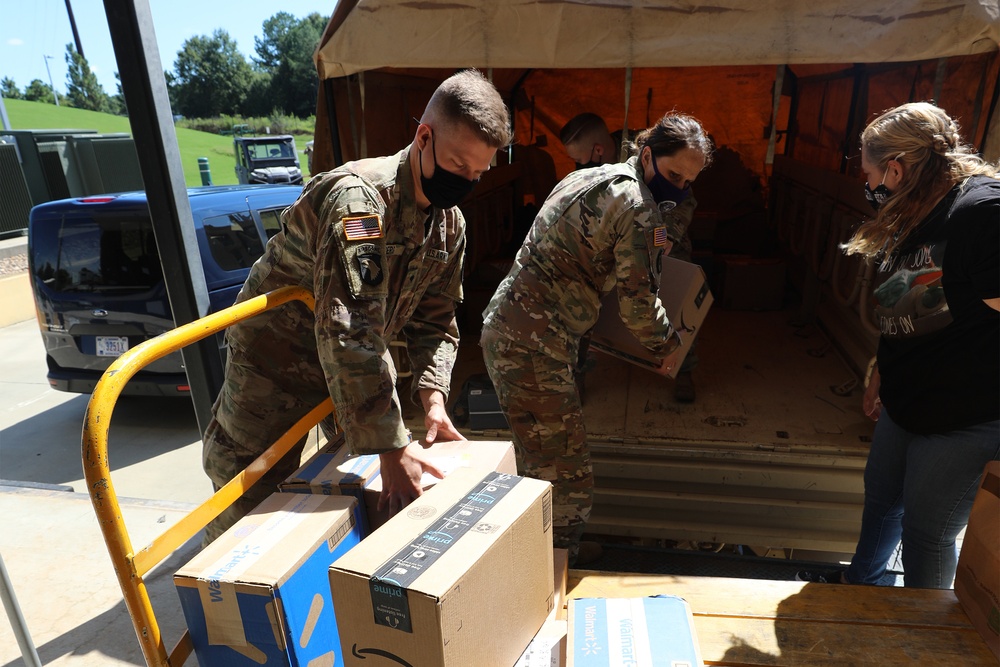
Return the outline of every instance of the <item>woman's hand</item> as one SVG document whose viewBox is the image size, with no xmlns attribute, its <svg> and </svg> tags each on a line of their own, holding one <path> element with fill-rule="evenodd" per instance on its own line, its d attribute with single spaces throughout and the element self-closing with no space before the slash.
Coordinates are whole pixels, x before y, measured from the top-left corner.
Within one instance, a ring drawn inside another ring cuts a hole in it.
<svg viewBox="0 0 1000 667">
<path fill-rule="evenodd" d="M 879 372 L 877 366 L 872 369 L 870 378 L 863 399 L 863 410 L 866 415 L 874 421 L 878 420 L 882 407 L 882 403 L 879 396 L 880 380 Z"/>
</svg>

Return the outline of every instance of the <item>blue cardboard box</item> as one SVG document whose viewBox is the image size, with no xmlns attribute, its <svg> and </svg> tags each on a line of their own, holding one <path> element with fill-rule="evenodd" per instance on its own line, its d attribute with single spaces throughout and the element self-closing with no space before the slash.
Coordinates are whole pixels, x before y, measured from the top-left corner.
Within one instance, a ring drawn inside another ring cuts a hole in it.
<svg viewBox="0 0 1000 667">
<path fill-rule="evenodd" d="M 219 665 L 254 665 L 304 667 L 311 665 L 340 665 L 343 661 L 327 571 L 331 564 L 360 542 L 361 537 L 354 514 L 356 499 L 349 497 L 275 493 L 176 572 L 174 579 L 199 665 L 203 667 Z"/>
<path fill-rule="evenodd" d="M 620 667 L 628 664 L 633 667 L 703 667 L 689 604 L 681 597 L 664 595 L 638 598 L 588 598 L 570 599 L 568 607 L 568 656 L 567 667 Z"/>
<path fill-rule="evenodd" d="M 278 486 L 281 492 L 327 495 L 341 495 L 353 497 L 358 501 L 355 507 L 355 516 L 362 538 L 368 535 L 374 527 L 370 525 L 365 503 L 364 490 L 372 485 L 379 478 L 380 462 L 378 455 L 351 456 L 342 433 L 336 436 L 314 454 L 294 473 Z"/>
</svg>

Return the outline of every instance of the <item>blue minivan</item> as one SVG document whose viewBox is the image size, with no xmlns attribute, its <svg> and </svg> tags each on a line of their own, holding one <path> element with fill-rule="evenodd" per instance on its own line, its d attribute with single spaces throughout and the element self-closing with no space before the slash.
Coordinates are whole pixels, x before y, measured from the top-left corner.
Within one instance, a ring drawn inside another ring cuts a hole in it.
<svg viewBox="0 0 1000 667">
<path fill-rule="evenodd" d="M 90 394 L 105 370 L 119 354 L 174 327 L 144 191 L 52 201 L 31 209 L 28 238 L 29 272 L 47 359 L 49 384 L 57 390 Z M 262 255 L 267 240 L 281 229 L 280 215 L 300 194 L 301 186 L 251 185 L 191 188 L 188 192 L 212 313 L 233 304 L 252 264 Z M 150 364 L 126 385 L 125 395 L 188 395 L 189 389 L 179 351 Z"/>
</svg>

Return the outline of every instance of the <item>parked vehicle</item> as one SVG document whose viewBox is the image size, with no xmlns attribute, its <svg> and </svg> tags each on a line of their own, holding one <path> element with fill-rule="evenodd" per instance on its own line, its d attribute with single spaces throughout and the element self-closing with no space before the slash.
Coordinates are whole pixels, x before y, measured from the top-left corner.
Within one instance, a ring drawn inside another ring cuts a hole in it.
<svg viewBox="0 0 1000 667">
<path fill-rule="evenodd" d="M 236 173 L 239 184 L 302 184 L 303 178 L 296 150 L 294 139 L 291 135 L 277 135 L 256 137 L 234 136 L 234 149 L 236 157 Z"/>
<path fill-rule="evenodd" d="M 29 268 L 38 317 L 46 351 L 49 384 L 59 391 L 90 393 L 109 364 L 124 351 L 175 326 L 168 299 L 144 191 L 53 201 L 34 207 L 30 213 L 28 241 Z M 280 230 L 280 214 L 301 192 L 300 186 L 231 186 L 188 189 L 188 194 L 212 312 L 232 304 L 253 263 L 262 255 L 266 240 Z M 129 384 L 125 393 L 140 395 L 186 395 L 189 389 L 179 352 L 153 363 Z"/>
</svg>

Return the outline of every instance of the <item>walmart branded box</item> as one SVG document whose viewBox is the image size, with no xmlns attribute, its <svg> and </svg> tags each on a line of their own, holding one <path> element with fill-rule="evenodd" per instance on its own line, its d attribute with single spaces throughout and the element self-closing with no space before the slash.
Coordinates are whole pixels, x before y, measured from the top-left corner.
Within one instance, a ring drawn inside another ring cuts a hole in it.
<svg viewBox="0 0 1000 667">
<path fill-rule="evenodd" d="M 331 563 L 361 541 L 354 516 L 356 500 L 350 497 L 275 493 L 175 573 L 175 583 L 197 658 L 202 667 L 221 665 L 259 665 L 276 666 L 339 665 L 342 661 L 327 571 Z"/>
<path fill-rule="evenodd" d="M 567 667 L 620 667 L 624 665 L 635 667 L 703 667 L 689 606 L 683 598 L 667 595 L 641 598 L 588 598 L 570 599 L 568 607 L 568 654 Z"/>
<path fill-rule="evenodd" d="M 363 537 L 385 523 L 389 517 L 387 508 L 380 512 L 377 507 L 382 488 L 379 457 L 375 455 L 350 456 L 342 435 L 322 448 L 279 487 L 285 492 L 350 495 L 359 499 L 359 517 Z M 470 467 L 488 471 L 495 471 L 516 474 L 516 465 L 512 443 L 508 441 L 454 441 L 437 443 L 423 448 L 423 453 L 447 475 L 456 469 Z M 425 491 L 440 481 L 437 477 L 425 473 L 421 482 Z M 422 445 L 409 445 L 416 448 Z"/>
<path fill-rule="evenodd" d="M 658 295 L 672 325 L 681 337 L 680 351 L 673 366 L 669 369 L 649 352 L 627 328 L 621 320 L 616 290 L 611 290 L 603 299 L 599 318 L 592 330 L 591 346 L 600 351 L 672 378 L 678 374 L 682 362 L 690 350 L 713 301 L 704 272 L 699 265 L 663 256 Z"/>
<path fill-rule="evenodd" d="M 345 666 L 385 664 L 431 667 L 465 667 L 485 665 L 514 665 L 542 625 L 553 606 L 553 561 L 550 483 L 503 473 L 461 468 L 453 472 L 333 564 L 329 573 Z"/>
</svg>

